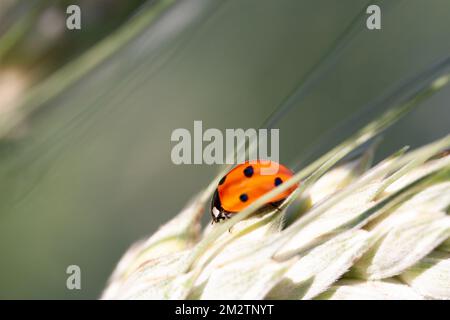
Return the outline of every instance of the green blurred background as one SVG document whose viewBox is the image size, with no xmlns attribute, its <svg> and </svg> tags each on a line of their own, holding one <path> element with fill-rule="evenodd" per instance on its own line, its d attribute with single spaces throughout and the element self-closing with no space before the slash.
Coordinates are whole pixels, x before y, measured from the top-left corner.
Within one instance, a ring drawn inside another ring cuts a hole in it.
<svg viewBox="0 0 450 320">
<path fill-rule="evenodd" d="M 292 94 L 369 2 L 358 0 L 183 0 L 134 0 L 36 1 L 0 0 L 0 253 L 0 298 L 63 299 L 98 298 L 118 259 L 134 241 L 149 235 L 178 212 L 191 197 L 209 183 L 219 168 L 205 165 L 174 165 L 170 159 L 172 131 L 177 128 L 193 129 L 193 120 L 202 120 L 204 128 L 256 128 Z M 303 99 L 298 99 L 275 126 L 280 129 L 280 161 L 294 167 L 298 158 L 313 158 L 334 145 L 373 116 L 373 112 L 363 108 L 370 102 L 450 54 L 450 2 L 446 0 L 379 1 L 382 11 L 382 30 L 368 31 L 362 19 L 341 55 L 330 57 L 335 60 Z M 445 89 L 429 99 L 387 132 L 378 156 L 382 157 L 404 145 L 418 146 L 447 134 L 450 126 L 449 89 Z M 82 29 L 69 31 L 65 28 L 66 6 L 78 3 L 82 13 Z M 72 264 L 80 265 L 82 274 L 82 290 L 66 289 L 66 267 Z M 319 140 L 323 134 L 351 116 L 353 120 L 340 127 L 325 140 Z"/>
</svg>

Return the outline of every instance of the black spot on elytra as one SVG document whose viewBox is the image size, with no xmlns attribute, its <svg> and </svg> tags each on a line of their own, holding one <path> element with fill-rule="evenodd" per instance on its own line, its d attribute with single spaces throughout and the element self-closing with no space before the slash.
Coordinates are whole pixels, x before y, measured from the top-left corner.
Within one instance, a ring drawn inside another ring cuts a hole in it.
<svg viewBox="0 0 450 320">
<path fill-rule="evenodd" d="M 276 177 L 274 181 L 274 185 L 277 186 L 281 184 L 283 183 L 281 182 L 283 182 L 281 178 L 277 177 Z"/>
<path fill-rule="evenodd" d="M 249 166 L 245 168 L 244 171 L 243 170 L 245 176 L 249 178 L 252 177 L 252 176 L 254 172 L 254 170 L 252 166 Z"/>
<path fill-rule="evenodd" d="M 226 176 L 222 177 L 223 178 L 219 181 L 219 185 L 222 185 L 225 181 L 226 180 Z"/>
<path fill-rule="evenodd" d="M 239 197 L 242 202 L 246 202 L 248 199 L 248 195 L 244 193 L 239 196 Z"/>
</svg>

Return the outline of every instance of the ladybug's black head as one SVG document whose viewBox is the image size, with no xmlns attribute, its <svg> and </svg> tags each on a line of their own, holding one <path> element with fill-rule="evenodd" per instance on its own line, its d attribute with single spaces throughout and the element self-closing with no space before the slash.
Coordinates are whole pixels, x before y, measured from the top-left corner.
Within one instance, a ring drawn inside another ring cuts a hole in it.
<svg viewBox="0 0 450 320">
<path fill-rule="evenodd" d="M 228 215 L 222 207 L 220 199 L 217 188 L 212 198 L 211 204 L 211 208 L 210 210 L 213 221 L 214 222 L 218 222 L 225 219 L 229 217 Z"/>
</svg>

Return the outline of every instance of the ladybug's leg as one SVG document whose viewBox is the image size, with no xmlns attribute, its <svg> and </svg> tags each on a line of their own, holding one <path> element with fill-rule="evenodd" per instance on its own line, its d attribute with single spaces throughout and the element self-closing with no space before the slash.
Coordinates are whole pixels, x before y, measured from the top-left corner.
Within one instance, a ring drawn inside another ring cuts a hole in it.
<svg viewBox="0 0 450 320">
<path fill-rule="evenodd" d="M 227 219 L 231 218 L 231 215 L 230 214 L 225 212 L 223 218 L 224 220 Z M 229 233 L 233 232 L 232 231 L 233 226 L 231 226 L 228 230 Z"/>
</svg>

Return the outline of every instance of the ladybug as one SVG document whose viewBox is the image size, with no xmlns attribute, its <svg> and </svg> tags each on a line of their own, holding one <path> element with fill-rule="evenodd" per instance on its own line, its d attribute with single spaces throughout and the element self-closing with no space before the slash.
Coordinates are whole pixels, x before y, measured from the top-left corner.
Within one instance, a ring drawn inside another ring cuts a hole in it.
<svg viewBox="0 0 450 320">
<path fill-rule="evenodd" d="M 258 160 L 256 161 L 248 161 L 238 165 L 226 174 L 220 181 L 211 201 L 211 214 L 214 223 L 228 218 L 244 209 L 256 200 L 293 176 L 293 172 L 284 166 L 275 162 Z M 298 183 L 270 200 L 265 207 L 270 206 L 277 208 L 298 186 Z M 275 163 L 279 168 L 275 174 L 262 174 L 260 169 L 269 168 Z"/>
</svg>

